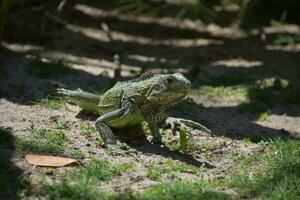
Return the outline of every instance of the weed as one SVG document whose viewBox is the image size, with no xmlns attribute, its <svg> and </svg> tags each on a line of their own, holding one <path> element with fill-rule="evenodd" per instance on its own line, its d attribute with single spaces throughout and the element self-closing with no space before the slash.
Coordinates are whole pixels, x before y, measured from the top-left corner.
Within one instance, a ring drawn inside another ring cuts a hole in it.
<svg viewBox="0 0 300 200">
<path fill-rule="evenodd" d="M 179 139 L 180 143 L 180 149 L 185 153 L 187 149 L 187 141 L 186 134 L 186 130 L 185 126 L 183 126 L 181 127 L 179 133 L 180 131 L 180 141 Z"/>
<path fill-rule="evenodd" d="M 267 112 L 263 112 L 259 114 L 257 121 L 265 121 L 269 119 L 271 112 L 269 111 L 265 111 Z"/>
<path fill-rule="evenodd" d="M 61 60 L 59 60 L 52 62 L 46 62 L 41 59 L 41 57 L 34 57 L 30 62 L 28 67 L 26 71 L 27 71 L 28 74 L 36 76 L 42 78 L 52 78 L 57 77 L 60 75 L 69 74 L 73 72 L 74 71 Z"/>
<path fill-rule="evenodd" d="M 252 142 L 250 138 L 246 137 L 243 138 L 243 143 L 249 145 L 247 144 L 251 144 L 251 142 Z"/>
<path fill-rule="evenodd" d="M 72 154 L 73 157 L 79 159 L 83 159 L 85 156 L 84 152 L 80 150 L 75 150 Z"/>
</svg>

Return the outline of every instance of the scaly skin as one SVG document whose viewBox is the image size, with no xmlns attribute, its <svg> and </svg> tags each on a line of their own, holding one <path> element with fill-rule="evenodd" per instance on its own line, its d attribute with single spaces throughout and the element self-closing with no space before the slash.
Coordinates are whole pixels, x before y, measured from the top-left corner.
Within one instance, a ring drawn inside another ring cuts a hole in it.
<svg viewBox="0 0 300 200">
<path fill-rule="evenodd" d="M 58 89 L 58 93 L 62 94 L 69 97 L 70 101 L 78 105 L 82 108 L 90 112 L 98 112 L 100 116 L 96 121 L 96 127 L 106 145 L 106 147 L 116 153 L 120 153 L 125 152 L 116 143 L 116 141 L 110 127 L 117 128 L 131 127 L 146 121 L 148 124 L 153 136 L 153 143 L 161 143 L 161 137 L 158 130 L 158 124 L 164 120 L 173 128 L 177 125 L 182 125 L 186 122 L 182 119 L 167 117 L 164 113 L 166 108 L 183 99 L 189 91 L 191 84 L 181 73 L 176 73 L 172 74 L 158 74 L 154 75 L 150 74 L 144 74 L 140 77 L 136 79 L 128 81 L 116 83 L 112 88 L 105 92 L 101 97 L 94 94 L 83 92 L 80 89 L 73 91 L 62 89 Z M 203 128 L 201 124 L 188 120 L 188 125 L 192 124 L 198 127 Z"/>
</svg>

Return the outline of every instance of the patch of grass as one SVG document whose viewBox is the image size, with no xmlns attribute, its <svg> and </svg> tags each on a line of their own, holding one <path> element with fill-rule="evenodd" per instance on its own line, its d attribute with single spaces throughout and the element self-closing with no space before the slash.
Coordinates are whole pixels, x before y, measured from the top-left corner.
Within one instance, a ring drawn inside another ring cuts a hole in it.
<svg viewBox="0 0 300 200">
<path fill-rule="evenodd" d="M 44 108 L 51 109 L 51 110 L 58 109 L 62 108 L 64 104 L 64 101 L 62 99 L 58 98 L 52 99 L 47 97 L 40 100 L 41 101 L 36 102 L 36 105 L 38 105 Z"/>
<path fill-rule="evenodd" d="M 172 159 L 166 159 L 161 165 L 160 163 L 154 164 L 148 167 L 147 176 L 149 178 L 153 180 L 161 180 L 164 175 L 165 175 L 169 178 L 174 179 L 178 179 L 180 178 L 179 174 L 184 172 L 194 174 L 199 174 L 204 171 L 202 167 L 197 167 L 190 165 L 187 164 L 174 162 Z"/>
<path fill-rule="evenodd" d="M 241 161 L 245 159 L 246 157 L 245 153 L 242 151 L 240 151 L 233 149 L 228 153 L 230 153 L 230 157 L 234 160 L 237 161 Z"/>
<path fill-rule="evenodd" d="M 272 42 L 273 44 L 278 45 L 295 45 L 300 43 L 300 36 L 298 35 L 291 35 L 283 34 L 279 34 Z"/>
<path fill-rule="evenodd" d="M 75 150 L 72 154 L 73 157 L 79 159 L 83 159 L 85 156 L 84 152 L 80 150 Z"/>
<path fill-rule="evenodd" d="M 65 132 L 63 130 L 51 131 L 46 130 L 42 129 L 36 129 L 38 130 L 34 130 L 33 134 L 39 136 L 43 138 L 49 142 L 55 144 L 62 145 L 68 141 L 68 137 L 67 137 Z"/>
<path fill-rule="evenodd" d="M 271 78 L 267 78 L 260 81 L 260 82 L 257 86 L 253 87 L 249 90 L 249 99 L 252 101 L 263 103 L 269 106 L 273 106 L 275 103 L 284 104 L 299 104 L 300 102 L 300 96 L 298 92 L 299 87 L 298 89 L 287 81 L 288 80 L 272 77 Z"/>
<path fill-rule="evenodd" d="M 95 133 L 96 132 L 96 128 L 93 126 L 89 126 L 91 125 L 81 123 L 79 126 L 80 131 L 85 135 L 90 137 L 92 133 Z"/>
<path fill-rule="evenodd" d="M 213 200 L 217 199 L 220 200 L 228 200 L 233 199 L 230 194 L 216 190 L 215 188 L 208 183 L 202 180 L 195 182 L 188 182 L 176 181 L 172 183 L 162 184 L 157 185 L 150 189 L 149 189 L 142 193 L 138 193 L 128 192 L 119 193 L 111 191 L 105 191 L 97 189 L 94 185 L 85 184 L 81 183 L 69 183 L 65 181 L 55 183 L 52 185 L 48 185 L 44 187 L 47 195 L 47 199 L 85 199 L 94 200 L 98 199 L 109 200 L 153 200 L 151 199 L 160 200 L 179 200 L 183 199 L 196 200 L 200 199 Z"/>
<path fill-rule="evenodd" d="M 262 120 L 266 120 L 271 113 L 271 109 L 276 105 L 299 105 L 300 101 L 299 88 L 296 87 L 290 84 L 287 80 L 273 77 L 267 78 L 259 81 L 256 85 L 249 87 L 247 96 L 248 100 L 239 105 L 239 111 L 242 113 L 247 113 L 259 114 L 256 119 L 260 121 Z"/>
<path fill-rule="evenodd" d="M 51 185 L 45 185 L 43 189 L 46 196 L 48 200 L 66 199 L 75 200 L 79 199 L 96 200 L 100 198 L 101 196 L 101 199 L 107 199 L 107 194 L 103 193 L 98 190 L 92 185 L 85 183 L 75 183 L 71 184 L 65 180 L 64 181 L 60 181 L 55 183 Z"/>
<path fill-rule="evenodd" d="M 223 200 L 232 199 L 230 195 L 223 192 L 220 192 L 216 190 L 206 182 L 201 180 L 198 181 L 193 183 L 194 182 L 188 182 L 176 181 L 172 183 L 168 183 L 157 185 L 150 189 L 146 191 L 140 199 L 144 199 L 167 200 L 171 200 L 178 199 L 176 200 L 187 199 L 191 200 L 204 199 L 208 200 L 210 199 L 214 199 Z"/>
<path fill-rule="evenodd" d="M 248 85 L 254 80 L 252 80 L 253 78 L 248 77 L 250 76 L 238 76 L 240 77 L 234 76 L 223 75 L 215 77 L 210 77 L 210 80 L 208 81 L 203 81 L 206 85 L 210 85 L 215 87 L 218 86 L 222 86 L 220 85 L 227 87 L 225 86 L 242 85 Z"/>
<path fill-rule="evenodd" d="M 67 121 L 61 120 L 63 121 L 56 121 L 56 128 L 58 129 L 65 130 L 70 128 L 70 123 Z"/>
<path fill-rule="evenodd" d="M 120 175 L 124 172 L 128 170 L 133 168 L 133 164 L 131 163 L 113 164 L 104 159 L 100 160 L 92 159 L 89 162 L 79 169 L 72 172 L 71 172 L 70 176 L 78 180 L 83 179 L 89 182 L 105 181 L 113 178 Z"/>
<path fill-rule="evenodd" d="M 269 119 L 271 112 L 269 111 L 264 112 L 260 113 L 257 119 L 257 121 L 265 121 Z"/>
<path fill-rule="evenodd" d="M 18 140 L 17 143 L 22 152 L 26 153 L 41 154 L 58 155 L 62 153 L 64 149 L 65 148 L 61 146 L 56 144 L 50 144 L 44 141 L 42 142 L 32 139 L 26 139 L 22 140 Z"/>
<path fill-rule="evenodd" d="M 65 64 L 63 60 L 59 60 L 50 62 L 46 62 L 41 59 L 41 57 L 37 57 L 39 56 L 35 57 L 30 61 L 27 69 L 26 70 L 27 73 L 41 78 L 52 78 L 60 76 L 58 75 L 63 75 L 72 73 L 74 71 L 66 64 Z"/>
<path fill-rule="evenodd" d="M 18 145 L 21 150 L 26 153 L 33 153 L 44 154 L 57 155 L 63 153 L 64 150 L 66 146 L 68 139 L 65 132 L 62 130 L 51 131 L 40 129 L 35 129 L 31 131 L 31 136 L 30 138 L 22 139 L 18 139 L 17 142 Z"/>
<path fill-rule="evenodd" d="M 229 185 L 238 189 L 238 193 L 240 197 L 250 199 L 248 198 L 271 199 L 299 199 L 300 195 L 300 190 L 298 189 L 300 184 L 300 142 L 292 140 L 285 141 L 281 140 L 278 140 L 272 143 L 269 143 L 269 151 L 263 154 L 259 153 L 250 157 L 244 164 L 242 170 L 237 172 L 233 173 L 229 180 Z"/>
<path fill-rule="evenodd" d="M 213 96 L 221 97 L 234 96 L 237 100 L 242 101 L 246 99 L 248 88 L 246 85 L 238 85 L 234 86 L 220 86 L 216 87 L 212 86 L 201 86 L 198 90 L 197 88 L 197 92 L 202 93 L 209 94 Z"/>
<path fill-rule="evenodd" d="M 118 176 L 127 171 L 133 168 L 133 164 L 131 163 L 113 164 L 104 159 L 100 160 L 93 159 L 88 162 L 78 169 L 65 173 L 64 179 L 53 183 L 54 184 L 46 184 L 43 189 L 48 199 L 111 199 L 119 199 L 122 195 L 115 193 L 100 190 L 97 187 L 101 181 L 106 181 Z"/>
</svg>

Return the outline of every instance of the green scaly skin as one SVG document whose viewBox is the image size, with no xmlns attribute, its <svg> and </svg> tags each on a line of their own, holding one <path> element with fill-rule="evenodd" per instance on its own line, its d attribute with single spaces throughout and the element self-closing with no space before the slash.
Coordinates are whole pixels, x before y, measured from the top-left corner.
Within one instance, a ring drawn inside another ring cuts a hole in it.
<svg viewBox="0 0 300 200">
<path fill-rule="evenodd" d="M 164 113 L 165 109 L 183 99 L 187 94 L 192 85 L 181 73 L 167 74 L 159 74 L 153 75 L 148 73 L 144 73 L 138 78 L 133 80 L 117 83 L 110 89 L 100 96 L 82 91 L 80 89 L 73 91 L 62 89 L 58 89 L 58 93 L 66 96 L 69 100 L 88 112 L 99 113 L 100 117 L 96 121 L 96 127 L 106 145 L 107 148 L 115 153 L 122 153 L 126 150 L 121 149 L 116 143 L 113 133 L 110 128 L 118 128 L 131 127 L 146 121 L 148 124 L 152 134 L 154 143 L 161 143 L 161 136 L 158 130 L 158 124 L 165 120 L 173 129 L 177 125 L 182 125 L 186 122 L 193 127 L 205 129 L 202 125 L 192 121 L 179 118 L 166 117 Z"/>
</svg>

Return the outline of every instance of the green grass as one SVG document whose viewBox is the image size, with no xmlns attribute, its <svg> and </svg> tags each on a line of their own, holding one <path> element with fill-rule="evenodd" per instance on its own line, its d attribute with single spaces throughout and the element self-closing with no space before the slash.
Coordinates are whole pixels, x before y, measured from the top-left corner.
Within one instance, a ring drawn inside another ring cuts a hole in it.
<svg viewBox="0 0 300 200">
<path fill-rule="evenodd" d="M 287 80 L 273 77 L 267 78 L 260 80 L 259 84 L 253 85 L 249 85 L 247 95 L 247 100 L 241 103 L 238 107 L 241 113 L 248 113 L 257 114 L 257 121 L 263 121 L 267 120 L 272 112 L 272 107 L 279 105 L 300 105 L 300 99 L 299 88 L 294 85 L 290 84 Z"/>
<path fill-rule="evenodd" d="M 58 129 L 65 130 L 70 128 L 70 123 L 67 121 L 62 120 L 60 121 L 56 121 L 56 128 Z"/>
<path fill-rule="evenodd" d="M 165 176 L 170 179 L 176 180 L 180 179 L 180 173 L 186 172 L 187 173 L 196 174 L 200 175 L 201 171 L 202 173 L 204 169 L 201 167 L 197 167 L 190 165 L 187 164 L 174 162 L 174 161 L 170 159 L 166 159 L 163 163 L 157 163 L 149 166 L 148 169 L 147 173 L 147 177 L 153 180 L 160 180 Z"/>
<path fill-rule="evenodd" d="M 53 131 L 41 129 L 33 129 L 30 136 L 26 138 L 17 140 L 18 147 L 22 150 L 23 153 L 33 153 L 42 154 L 57 155 L 62 154 L 67 144 L 68 140 L 66 133 L 62 130 L 55 130 Z"/>
<path fill-rule="evenodd" d="M 242 170 L 233 173 L 229 180 L 229 185 L 239 190 L 238 195 L 242 198 L 250 199 L 248 198 L 271 199 L 300 199 L 300 192 L 299 188 L 300 182 L 300 142 L 291 140 L 286 141 L 278 140 L 268 145 L 270 149 L 264 154 L 258 153 L 242 161 Z"/>
<path fill-rule="evenodd" d="M 79 126 L 80 131 L 85 135 L 90 137 L 91 135 L 92 134 L 96 132 L 96 128 L 93 126 L 89 126 L 91 125 L 81 123 Z"/>
<path fill-rule="evenodd" d="M 191 200 L 204 199 L 208 200 L 211 199 L 225 200 L 226 199 L 232 199 L 229 194 L 223 193 L 224 192 L 219 192 L 214 188 L 207 182 L 202 180 L 200 180 L 196 182 L 188 182 L 176 181 L 172 183 L 168 183 L 162 184 L 155 186 L 149 190 L 145 191 L 145 192 L 140 199 L 144 199 L 167 200 L 183 200 L 187 199 Z"/>
<path fill-rule="evenodd" d="M 131 163 L 114 164 L 104 159 L 98 160 L 93 158 L 79 168 L 68 172 L 64 175 L 64 179 L 53 183 L 54 184 L 46 184 L 43 189 L 48 199 L 109 199 L 110 193 L 106 191 L 99 190 L 99 186 L 102 181 L 107 181 L 112 179 L 133 168 L 135 166 Z"/>
<path fill-rule="evenodd" d="M 79 169 L 72 172 L 71 172 L 70 176 L 78 180 L 83 179 L 84 181 L 91 182 L 105 181 L 110 180 L 115 177 L 120 175 L 124 172 L 128 170 L 133 168 L 133 164 L 131 163 L 113 164 L 104 159 L 100 160 L 92 159 L 89 162 Z"/>
<path fill-rule="evenodd" d="M 68 74 L 73 73 L 73 70 L 61 60 L 54 61 L 50 62 L 46 62 L 41 59 L 41 57 L 34 57 L 29 63 L 28 67 L 26 70 L 27 73 L 41 78 L 55 78 L 59 76 Z"/>
<path fill-rule="evenodd" d="M 195 92 L 202 94 L 207 94 L 211 96 L 220 98 L 229 97 L 229 96 L 239 103 L 238 109 L 242 113 L 261 114 L 257 116 L 257 120 L 267 120 L 268 116 L 271 112 L 272 108 L 277 105 L 300 105 L 300 100 L 299 87 L 285 79 L 278 77 L 269 77 L 258 80 L 255 81 L 254 77 L 230 77 L 222 75 L 224 76 L 215 77 L 208 81 L 202 81 L 208 85 L 204 85 L 197 89 L 192 90 Z"/>
<path fill-rule="evenodd" d="M 46 97 L 47 98 L 44 98 L 37 102 L 35 104 L 41 107 L 53 110 L 62 108 L 64 106 L 64 102 L 63 100 L 58 98 L 54 98 L 54 99 Z"/>
<path fill-rule="evenodd" d="M 43 189 L 45 194 L 43 196 L 45 195 L 49 200 L 66 199 L 73 200 L 82 199 L 91 200 L 102 199 L 106 199 L 105 196 L 107 194 L 104 194 L 98 190 L 92 185 L 90 185 L 86 183 L 74 183 L 72 184 L 66 181 L 60 181 L 50 185 L 45 185 Z"/>
<path fill-rule="evenodd" d="M 257 119 L 257 121 L 265 121 L 269 119 L 271 112 L 269 109 L 268 111 L 260 113 Z"/>
<path fill-rule="evenodd" d="M 76 149 L 73 153 L 72 151 L 72 156 L 77 159 L 83 159 L 85 157 L 85 153 L 79 149 L 77 151 Z"/>
<path fill-rule="evenodd" d="M 270 77 L 259 80 L 254 83 L 252 79 L 247 79 L 233 78 L 231 79 L 226 76 L 222 76 L 218 77 L 215 77 L 214 80 L 209 83 L 211 85 L 205 85 L 193 91 L 202 94 L 206 94 L 220 98 L 231 96 L 238 102 L 240 103 L 238 107 L 241 113 L 248 113 L 257 114 L 257 120 L 262 121 L 267 120 L 270 114 L 273 107 L 277 105 L 300 105 L 300 98 L 299 89 L 296 85 L 289 82 L 288 80 L 277 77 Z"/>
<path fill-rule="evenodd" d="M 198 93 L 203 93 L 218 97 L 221 97 L 234 96 L 237 100 L 242 101 L 246 99 L 247 92 L 248 90 L 247 86 L 243 85 L 238 85 L 234 86 L 202 86 L 198 89 L 197 90 Z"/>
<path fill-rule="evenodd" d="M 295 45 L 300 43 L 300 36 L 298 35 L 293 35 L 279 34 L 272 42 L 273 44 L 278 45 Z"/>
<path fill-rule="evenodd" d="M 59 182 L 54 184 L 50 186 L 49 185 L 45 187 L 45 194 L 47 194 L 47 199 L 87 199 L 92 200 L 96 199 L 111 200 L 173 200 L 186 200 L 184 199 L 195 200 L 201 199 L 210 200 L 226 200 L 233 199 L 230 194 L 223 192 L 218 191 L 208 183 L 202 180 L 195 182 L 188 182 L 176 181 L 172 183 L 164 184 L 160 184 L 153 187 L 154 188 L 149 189 L 142 193 L 127 192 L 119 193 L 111 191 L 105 191 L 97 189 L 94 185 L 83 184 L 75 183 L 69 183 L 66 181 Z"/>
</svg>

